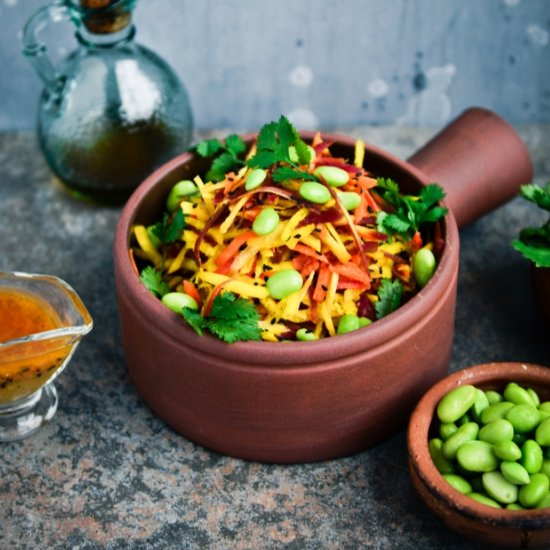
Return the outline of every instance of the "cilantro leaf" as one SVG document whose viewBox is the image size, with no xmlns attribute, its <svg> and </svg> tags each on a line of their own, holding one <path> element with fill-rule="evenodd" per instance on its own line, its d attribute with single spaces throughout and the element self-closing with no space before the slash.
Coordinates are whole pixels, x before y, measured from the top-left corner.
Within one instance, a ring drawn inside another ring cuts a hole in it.
<svg viewBox="0 0 550 550">
<path fill-rule="evenodd" d="M 379 228 L 390 234 L 398 233 L 407 238 L 412 238 L 415 232 L 419 231 L 422 224 L 435 222 L 442 218 L 447 212 L 447 208 L 438 206 L 438 202 L 444 198 L 445 194 L 444 190 L 437 184 L 431 184 L 422 188 L 418 196 L 406 196 L 401 194 L 398 184 L 390 178 L 377 178 L 377 187 L 383 191 L 382 196 L 386 202 L 390 204 L 395 211 L 385 216 L 379 212 L 378 219 Z"/>
<path fill-rule="evenodd" d="M 393 282 L 389 279 L 383 279 L 378 292 L 378 300 L 375 304 L 375 308 L 377 319 L 380 319 L 398 309 L 401 304 L 403 293 L 403 287 L 400 281 L 396 279 Z"/>
<path fill-rule="evenodd" d="M 199 155 L 203 157 L 210 157 L 217 153 L 223 146 L 222 142 L 217 139 L 211 139 L 202 141 L 197 144 L 196 149 Z"/>
<path fill-rule="evenodd" d="M 282 182 L 289 179 L 304 179 L 318 181 L 316 177 L 304 171 L 300 167 L 291 157 L 290 147 L 294 147 L 299 164 L 309 164 L 311 154 L 307 145 L 300 137 L 297 131 L 286 117 L 281 116 L 278 122 L 271 122 L 263 126 L 259 133 L 257 141 L 257 152 L 247 163 L 248 167 L 267 169 L 278 163 L 286 163 L 290 167 L 277 167 L 275 181 Z"/>
<path fill-rule="evenodd" d="M 213 302 L 212 308 L 208 316 L 202 317 L 199 312 L 186 308 L 181 312 L 184 318 L 199 335 L 203 335 L 203 330 L 207 330 L 222 340 L 228 343 L 247 340 L 261 340 L 261 330 L 258 323 L 260 316 L 252 302 L 241 298 L 237 298 L 231 291 L 217 295 Z"/>
<path fill-rule="evenodd" d="M 536 267 L 545 267 L 550 268 L 550 247 L 542 247 L 530 244 L 527 244 L 519 240 L 513 240 L 511 245 L 527 259 L 535 263 Z"/>
<path fill-rule="evenodd" d="M 163 279 L 161 273 L 151 266 L 147 266 L 142 270 L 140 275 L 140 279 L 147 289 L 154 295 L 160 298 L 171 291 L 168 285 Z"/>
<path fill-rule="evenodd" d="M 534 184 L 529 184 L 521 186 L 520 191 L 520 195 L 527 200 L 534 203 L 541 208 L 550 211 L 550 182 L 548 182 L 545 188 L 539 186 Z"/>
<path fill-rule="evenodd" d="M 244 161 L 239 158 L 240 154 L 244 153 L 246 149 L 246 145 L 242 138 L 234 134 L 230 134 L 223 142 L 217 139 L 211 139 L 202 141 L 197 144 L 196 150 L 199 155 L 205 157 L 215 157 L 209 170 L 206 175 L 207 178 L 214 181 L 220 181 L 224 179 L 227 172 L 233 171 L 244 165 Z"/>
<path fill-rule="evenodd" d="M 180 237 L 181 233 L 185 226 L 185 215 L 182 210 L 178 208 L 171 219 L 169 214 L 165 212 L 161 221 L 151 227 L 152 234 L 157 237 L 162 244 L 169 244 L 175 242 Z"/>
</svg>

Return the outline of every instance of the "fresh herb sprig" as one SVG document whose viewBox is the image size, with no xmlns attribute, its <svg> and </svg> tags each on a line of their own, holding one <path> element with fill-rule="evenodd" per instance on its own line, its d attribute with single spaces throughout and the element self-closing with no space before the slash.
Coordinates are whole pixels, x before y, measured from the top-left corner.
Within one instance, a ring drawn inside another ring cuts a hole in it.
<svg viewBox="0 0 550 550">
<path fill-rule="evenodd" d="M 512 246 L 526 258 L 534 263 L 536 267 L 550 267 L 550 219 L 540 227 L 526 227 L 520 231 L 519 238 L 512 241 Z M 525 199 L 535 204 L 542 209 L 550 212 L 550 181 L 543 187 L 533 184 L 523 185 L 520 189 L 520 196 Z"/>
<path fill-rule="evenodd" d="M 396 278 L 393 282 L 389 279 L 382 279 L 378 292 L 378 300 L 375 304 L 375 308 L 377 319 L 380 319 L 391 313 L 399 308 L 401 304 L 404 290 L 401 282 Z"/>
<path fill-rule="evenodd" d="M 281 116 L 278 122 L 274 121 L 263 126 L 258 135 L 256 154 L 248 160 L 247 165 L 252 168 L 260 168 L 267 169 L 277 163 L 284 163 L 289 166 L 280 166 L 274 170 L 272 176 L 275 181 L 282 182 L 291 179 L 299 179 L 317 181 L 317 177 L 302 169 L 300 165 L 308 165 L 311 159 L 311 152 L 307 145 L 300 137 L 297 131 L 286 117 Z"/>
<path fill-rule="evenodd" d="M 251 302 L 243 298 L 237 298 L 232 292 L 225 292 L 215 297 L 210 313 L 206 316 L 202 316 L 198 311 L 188 308 L 182 309 L 182 315 L 192 328 L 201 336 L 206 329 L 222 340 L 228 343 L 251 340 L 261 340 L 261 329 L 259 325 L 259 313 Z"/>
<path fill-rule="evenodd" d="M 147 266 L 140 272 L 140 279 L 145 286 L 152 294 L 158 298 L 161 298 L 170 291 L 169 285 L 163 279 L 162 273 L 151 266 Z"/>
<path fill-rule="evenodd" d="M 206 158 L 214 157 L 210 168 L 206 175 L 207 179 L 211 181 L 219 181 L 223 180 L 228 172 L 234 171 L 239 169 L 246 163 L 240 157 L 246 150 L 246 145 L 242 138 L 235 134 L 230 134 L 223 142 L 216 138 L 202 141 L 197 144 L 196 150 L 199 155 Z"/>
<path fill-rule="evenodd" d="M 163 216 L 161 221 L 151 226 L 151 233 L 163 244 L 170 244 L 176 241 L 180 236 L 182 231 L 185 227 L 186 223 L 186 217 L 182 210 L 178 208 L 172 217 L 167 212 L 163 212 Z"/>
<path fill-rule="evenodd" d="M 448 209 L 437 204 L 446 196 L 444 190 L 437 184 L 431 184 L 423 187 L 417 197 L 412 197 L 401 194 L 398 184 L 394 180 L 387 178 L 377 178 L 377 186 L 382 192 L 382 198 L 395 209 L 393 213 L 387 213 L 382 211 L 378 212 L 378 224 L 381 230 L 391 235 L 398 233 L 409 239 L 418 231 L 423 223 L 437 221 L 447 214 Z"/>
</svg>

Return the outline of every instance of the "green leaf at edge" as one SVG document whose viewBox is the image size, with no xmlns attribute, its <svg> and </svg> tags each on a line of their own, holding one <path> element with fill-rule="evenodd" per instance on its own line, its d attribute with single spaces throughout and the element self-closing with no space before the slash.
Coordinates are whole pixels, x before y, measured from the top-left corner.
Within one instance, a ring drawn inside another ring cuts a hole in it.
<svg viewBox="0 0 550 550">
<path fill-rule="evenodd" d="M 159 298 L 171 291 L 168 285 L 162 278 L 162 274 L 151 266 L 147 266 L 141 271 L 140 275 L 140 279 L 146 288 L 154 295 Z"/>
<path fill-rule="evenodd" d="M 513 240 L 511 245 L 527 259 L 535 263 L 536 267 L 550 267 L 550 248 L 541 248 L 524 243 L 519 240 Z"/>
<path fill-rule="evenodd" d="M 375 304 L 375 309 L 378 319 L 382 318 L 396 310 L 401 304 L 403 292 L 403 287 L 399 280 L 390 281 L 389 279 L 383 279 L 380 286 L 378 294 L 378 300 Z"/>
</svg>

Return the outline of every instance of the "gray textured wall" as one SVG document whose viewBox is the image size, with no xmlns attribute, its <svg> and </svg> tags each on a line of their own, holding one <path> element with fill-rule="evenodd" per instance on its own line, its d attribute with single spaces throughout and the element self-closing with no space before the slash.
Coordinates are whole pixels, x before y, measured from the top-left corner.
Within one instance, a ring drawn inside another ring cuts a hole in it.
<svg viewBox="0 0 550 550">
<path fill-rule="evenodd" d="M 284 112 L 301 128 L 393 124 L 443 124 L 471 104 L 492 108 L 513 123 L 550 122 L 550 0 L 149 0 L 140 0 L 135 15 L 139 41 L 155 50 L 173 66 L 189 90 L 197 128 L 253 129 Z M 33 127 L 40 82 L 21 53 L 21 29 L 28 15 L 45 2 L 41 0 L 0 0 L 0 131 Z M 60 25 L 51 34 L 51 53 L 56 58 L 65 55 L 76 45 L 71 32 Z"/>
</svg>

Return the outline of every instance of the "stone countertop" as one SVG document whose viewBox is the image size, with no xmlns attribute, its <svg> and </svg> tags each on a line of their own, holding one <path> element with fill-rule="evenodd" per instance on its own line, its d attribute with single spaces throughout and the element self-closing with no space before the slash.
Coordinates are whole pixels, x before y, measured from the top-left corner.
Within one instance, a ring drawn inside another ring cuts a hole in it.
<svg viewBox="0 0 550 550">
<path fill-rule="evenodd" d="M 111 245 L 120 209 L 91 206 L 74 200 L 56 187 L 31 133 L 8 133 L 0 135 L 0 270 L 53 273 L 69 282 L 83 298 L 95 321 L 94 331 L 84 338 L 71 363 L 56 382 L 61 404 L 52 422 L 29 439 L 0 446 L 0 547 L 4 549 L 45 548 L 114 548 L 151 549 L 168 548 L 255 549 L 259 548 L 332 549 L 338 548 L 477 549 L 476 545 L 449 531 L 419 500 L 408 477 L 405 432 L 364 452 L 342 459 L 303 465 L 273 465 L 239 461 L 202 448 L 180 436 L 155 417 L 134 391 L 124 364 L 115 302 Z M 550 365 L 550 352 L 529 289 L 529 264 L 507 244 L 524 225 L 543 222 L 535 207 L 518 198 L 462 230 L 456 326 L 451 372 L 478 363 L 510 360 Z M 436 132 L 431 128 L 356 128 L 343 131 L 406 158 Z M 535 166 L 535 181 L 542 183 L 550 179 L 549 126 L 533 126 L 519 129 L 531 150 Z"/>
</svg>

